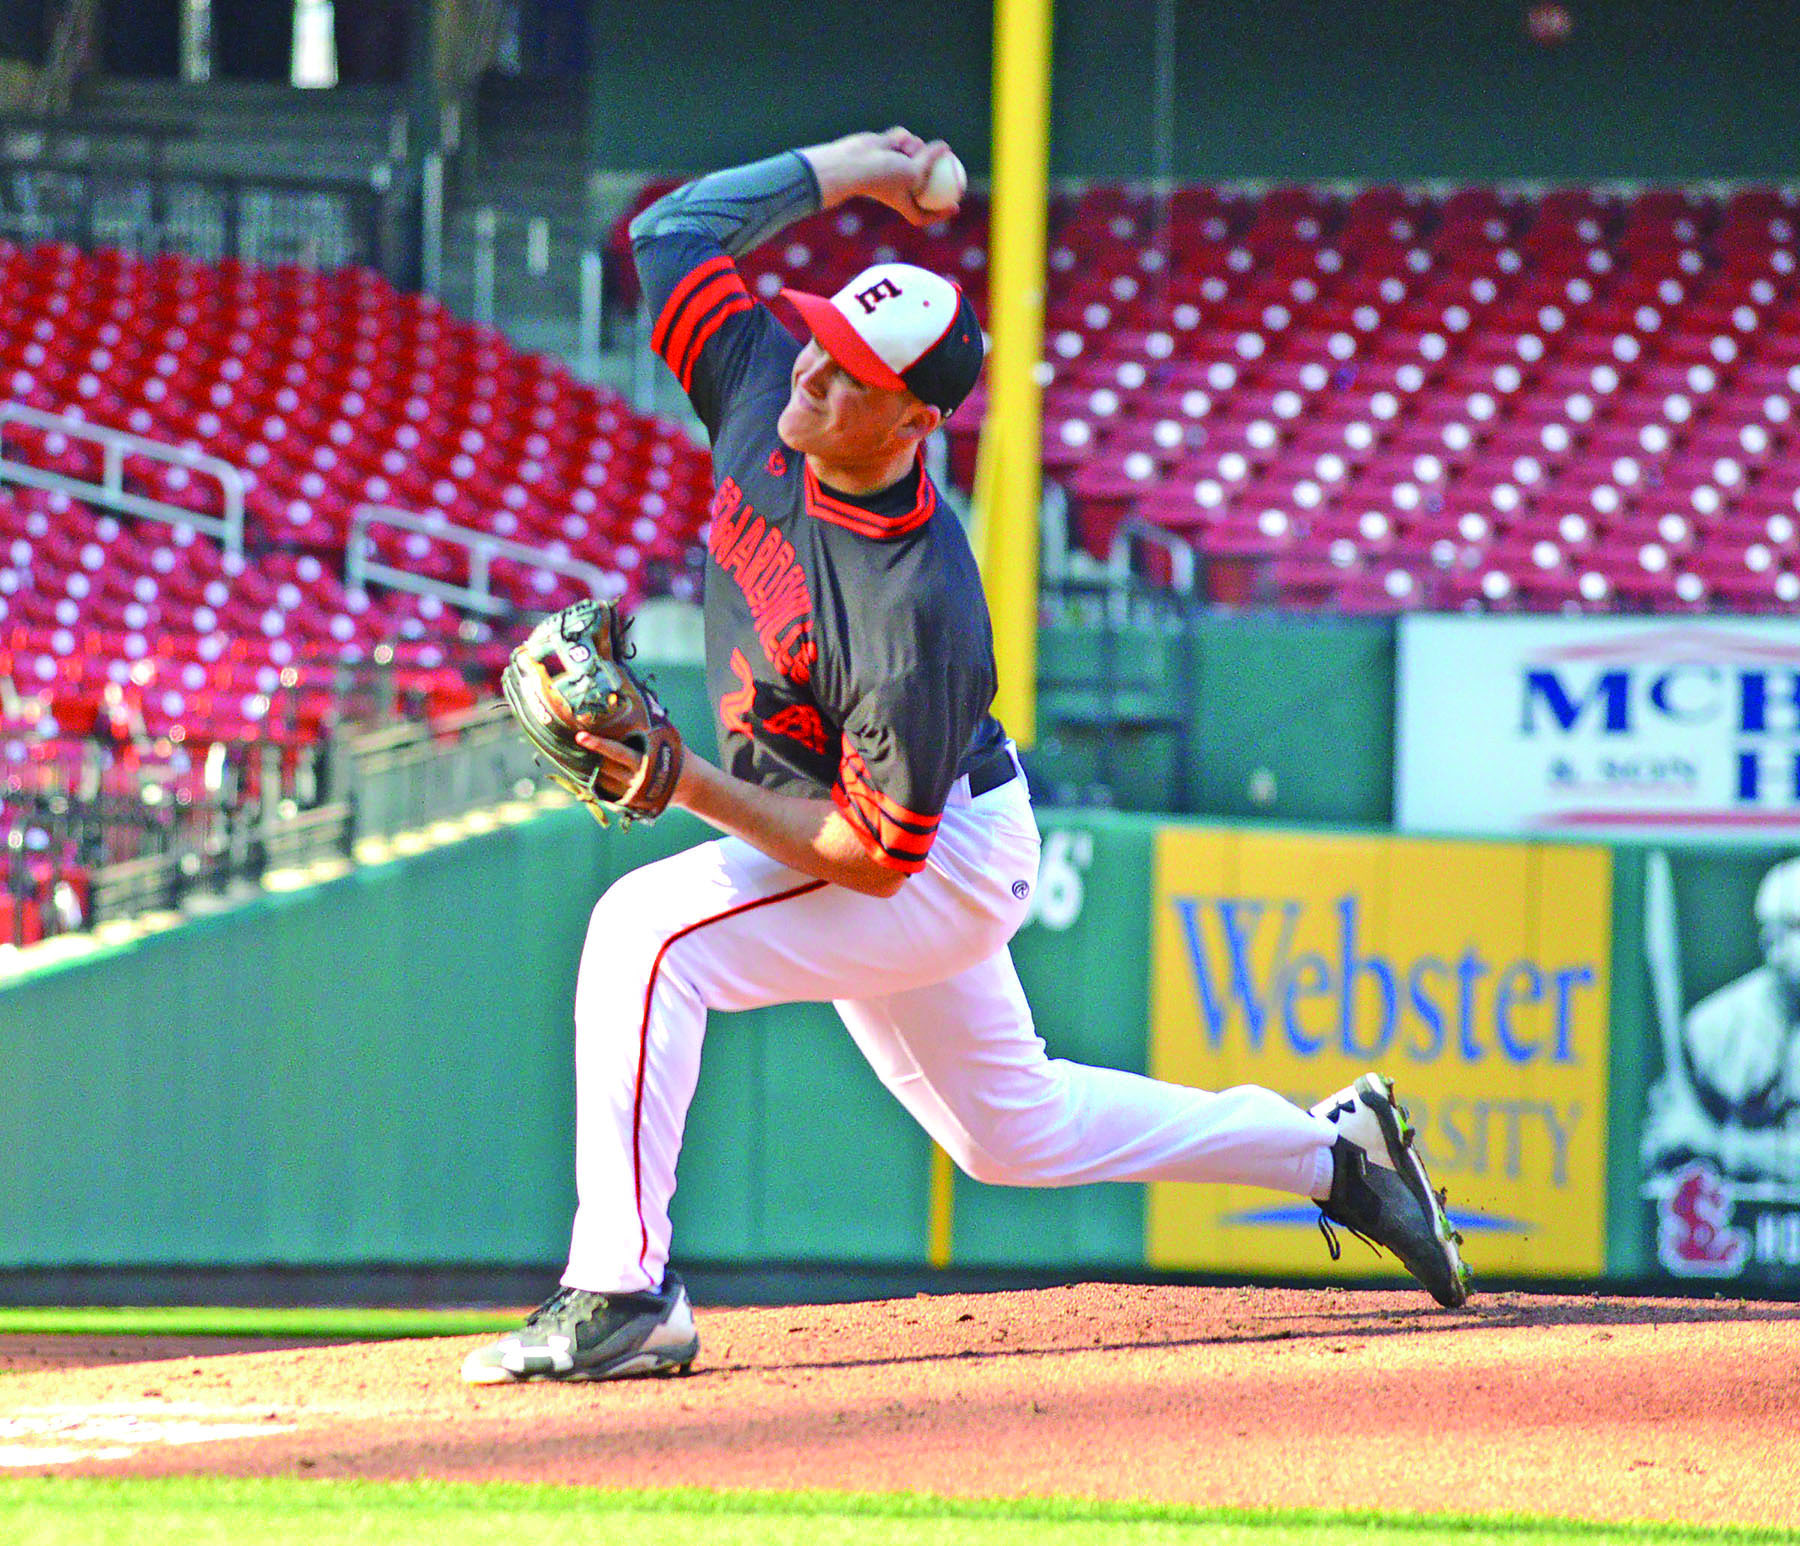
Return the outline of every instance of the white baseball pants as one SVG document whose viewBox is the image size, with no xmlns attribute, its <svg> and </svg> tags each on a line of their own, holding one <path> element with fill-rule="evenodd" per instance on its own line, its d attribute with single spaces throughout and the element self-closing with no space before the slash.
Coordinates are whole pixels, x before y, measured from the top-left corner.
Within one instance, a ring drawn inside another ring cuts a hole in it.
<svg viewBox="0 0 1800 1546">
<path fill-rule="evenodd" d="M 652 1289 L 661 1284 L 670 1249 L 670 1208 L 687 1111 L 696 1086 L 708 1009 L 741 1010 L 787 1002 L 831 1001 L 881 1081 L 965 1172 L 984 1182 L 1038 1186 L 1110 1181 L 1236 1182 L 1319 1198 L 1330 1192 L 1332 1128 L 1271 1091 L 1251 1086 L 1213 1093 L 1047 1057 L 1006 946 L 1026 915 L 1038 868 L 1039 836 L 1022 775 L 972 801 L 962 781 L 944 812 L 927 866 L 888 899 L 872 898 L 792 871 L 735 838 L 710 842 L 622 876 L 597 902 L 575 992 L 578 1207 L 564 1285 L 610 1293 Z"/>
</svg>

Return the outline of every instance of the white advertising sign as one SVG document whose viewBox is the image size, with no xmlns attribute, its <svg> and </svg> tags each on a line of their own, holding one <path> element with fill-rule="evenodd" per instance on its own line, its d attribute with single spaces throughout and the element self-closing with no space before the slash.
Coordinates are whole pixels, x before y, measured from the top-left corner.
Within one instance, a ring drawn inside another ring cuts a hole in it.
<svg viewBox="0 0 1800 1546">
<path fill-rule="evenodd" d="M 1800 620 L 1519 618 L 1420 615 L 1399 621 L 1396 811 L 1400 828 L 1415 831 L 1576 833 L 1758 839 L 1800 834 Z"/>
</svg>

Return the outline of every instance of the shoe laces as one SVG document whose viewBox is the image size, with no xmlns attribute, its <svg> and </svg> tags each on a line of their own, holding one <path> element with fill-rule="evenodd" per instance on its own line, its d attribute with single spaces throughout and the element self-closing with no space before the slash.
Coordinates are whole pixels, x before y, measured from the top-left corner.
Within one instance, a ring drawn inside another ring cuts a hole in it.
<svg viewBox="0 0 1800 1546">
<path fill-rule="evenodd" d="M 1317 1220 L 1320 1231 L 1325 1240 L 1331 1260 L 1335 1262 L 1341 1259 L 1342 1248 L 1328 1216 L 1321 1208 Z M 1339 1220 L 1340 1227 L 1364 1243 L 1378 1256 L 1382 1254 L 1380 1248 L 1372 1238 L 1351 1226 Z"/>
<path fill-rule="evenodd" d="M 561 1286 L 542 1304 L 527 1317 L 526 1326 L 532 1326 L 557 1317 L 580 1291 L 566 1286 Z"/>
</svg>

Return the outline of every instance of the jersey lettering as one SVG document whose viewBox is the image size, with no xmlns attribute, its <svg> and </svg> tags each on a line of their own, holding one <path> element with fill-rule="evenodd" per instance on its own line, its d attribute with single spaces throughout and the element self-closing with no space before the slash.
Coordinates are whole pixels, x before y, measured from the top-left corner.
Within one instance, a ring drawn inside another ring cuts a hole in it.
<svg viewBox="0 0 1800 1546">
<path fill-rule="evenodd" d="M 791 543 L 776 528 L 768 526 L 744 497 L 741 487 L 729 476 L 720 482 L 712 503 L 708 549 L 715 563 L 736 582 L 748 603 L 757 637 L 771 665 L 787 679 L 802 686 L 810 681 L 811 669 L 818 657 L 812 629 L 813 603 L 807 579 Z"/>
<path fill-rule="evenodd" d="M 730 552 L 723 561 L 723 567 L 737 578 L 741 586 L 743 582 L 743 571 L 763 535 L 764 525 L 761 516 L 755 516 L 746 505 L 746 513 L 750 515 Z"/>
<path fill-rule="evenodd" d="M 719 711 L 722 725 L 727 732 L 748 736 L 752 734 L 750 711 L 755 697 L 755 685 L 749 665 L 741 650 L 733 649 L 729 665 L 741 685 L 721 698 Z"/>
<path fill-rule="evenodd" d="M 767 630 L 776 649 L 784 653 L 795 655 L 805 654 L 808 661 L 816 659 L 816 649 L 810 644 L 811 620 L 810 615 L 781 628 L 778 622 Z"/>
<path fill-rule="evenodd" d="M 782 574 L 773 586 L 765 586 L 759 601 L 767 626 L 771 632 L 779 632 L 794 618 L 803 615 L 810 618 L 812 607 L 810 592 L 803 573 L 795 566 Z"/>
<path fill-rule="evenodd" d="M 785 572 L 792 564 L 794 551 L 778 531 L 771 529 L 765 532 L 752 557 L 744 567 L 741 578 L 742 588 L 754 606 L 762 600 L 762 587 L 765 576 Z M 779 559 L 779 568 L 770 568 Z"/>
<path fill-rule="evenodd" d="M 810 636 L 811 622 L 810 616 L 805 622 L 797 625 L 778 640 L 772 638 L 766 630 L 759 628 L 758 635 L 772 663 L 783 676 L 797 684 L 803 685 L 810 681 L 811 668 L 817 659 L 817 646 Z"/>
<path fill-rule="evenodd" d="M 733 479 L 727 477 L 717 486 L 711 506 L 708 547 L 712 557 L 721 564 L 735 542 L 743 521 L 753 513 L 743 503 L 742 491 Z"/>
</svg>

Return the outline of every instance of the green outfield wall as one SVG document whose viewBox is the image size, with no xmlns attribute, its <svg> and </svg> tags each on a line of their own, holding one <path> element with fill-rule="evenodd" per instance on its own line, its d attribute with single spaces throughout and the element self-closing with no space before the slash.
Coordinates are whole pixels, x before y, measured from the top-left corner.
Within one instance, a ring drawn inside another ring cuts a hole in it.
<svg viewBox="0 0 1800 1546">
<path fill-rule="evenodd" d="M 1543 47 L 1527 36 L 1523 0 L 1379 0 L 1335 6 L 1300 0 L 1233 5 L 1217 0 L 1064 0 L 1054 8 L 1051 169 L 1059 178 L 1216 180 L 1791 179 L 1800 131 L 1800 95 L 1791 90 L 1792 61 L 1800 51 L 1800 12 L 1778 0 L 1572 0 L 1573 31 L 1559 47 Z M 741 0 L 649 7 L 594 0 L 591 129 L 594 164 L 617 170 L 703 170 L 859 129 L 901 122 L 956 144 L 978 178 L 987 174 L 991 119 L 991 2 L 948 3 L 908 17 L 900 40 L 892 11 L 864 0 L 813 8 L 760 6 Z M 1172 17 L 1166 149 L 1158 146 L 1157 42 L 1161 10 Z"/>
<path fill-rule="evenodd" d="M 1039 742 L 1028 754 L 1041 790 L 1058 803 L 1104 803 L 1131 810 L 1245 819 L 1385 825 L 1393 819 L 1396 627 L 1390 619 L 1208 614 L 1188 618 L 1184 635 L 1149 627 L 1108 637 L 1091 621 L 1053 621 L 1040 630 Z"/>
<path fill-rule="evenodd" d="M 621 871 L 704 836 L 682 816 L 627 834 L 602 831 L 578 810 L 567 810 L 303 891 L 274 896 L 43 972 L 0 991 L 0 1133 L 0 1266 L 531 1264 L 561 1257 L 572 1206 L 571 991 L 591 900 Z M 931 1147 L 864 1065 L 826 1005 L 715 1017 L 685 1153 L 676 1212 L 684 1251 L 695 1258 L 918 1263 L 926 1258 Z M 1046 1031 L 1069 1056 L 1142 1064 L 1143 982 L 1130 974 L 1092 971 L 1087 948 L 1127 961 L 1143 936 L 1144 824 L 1102 813 L 1062 829 L 1080 836 L 1053 885 L 1056 927 L 1027 932 L 1019 957 L 1048 986 Z M 1080 1197 L 1026 1243 L 987 1200 L 958 1198 L 971 1250 L 984 1259 L 1129 1261 L 1140 1252 L 1140 1207 L 1119 1189 Z"/>
<path fill-rule="evenodd" d="M 1800 1283 L 1800 1148 L 1755 1100 L 1686 1114 L 1656 1094 L 1699 1006 L 1760 968 L 1756 891 L 1783 851 L 1444 840 L 1371 831 L 1199 822 L 1048 808 L 1037 901 L 1014 951 L 1051 1055 L 1217 1085 L 1249 1080 L 1314 1100 L 1370 1061 L 1390 1069 L 1416 1104 L 1423 1143 L 1490 1278 L 1728 1282 L 1781 1293 Z M 42 971 L 0 991 L 0 1267 L 551 1265 L 562 1258 L 571 1209 L 571 987 L 590 902 L 615 874 L 702 835 L 680 817 L 622 835 L 566 809 L 313 888 L 276 896 Z M 862 1063 L 828 1007 L 810 1005 L 714 1018 L 675 1205 L 681 1257 L 694 1262 L 927 1264 L 933 1223 L 948 1201 L 952 1266 L 1361 1275 L 1373 1256 L 1329 1266 L 1302 1205 L 1208 1188 L 1107 1186 L 1032 1193 L 956 1179 L 948 1198 L 934 1191 L 932 1148 Z M 1719 1072 L 1697 1054 L 1693 1087 Z M 1648 899 L 1659 872 L 1667 907 Z"/>
</svg>

